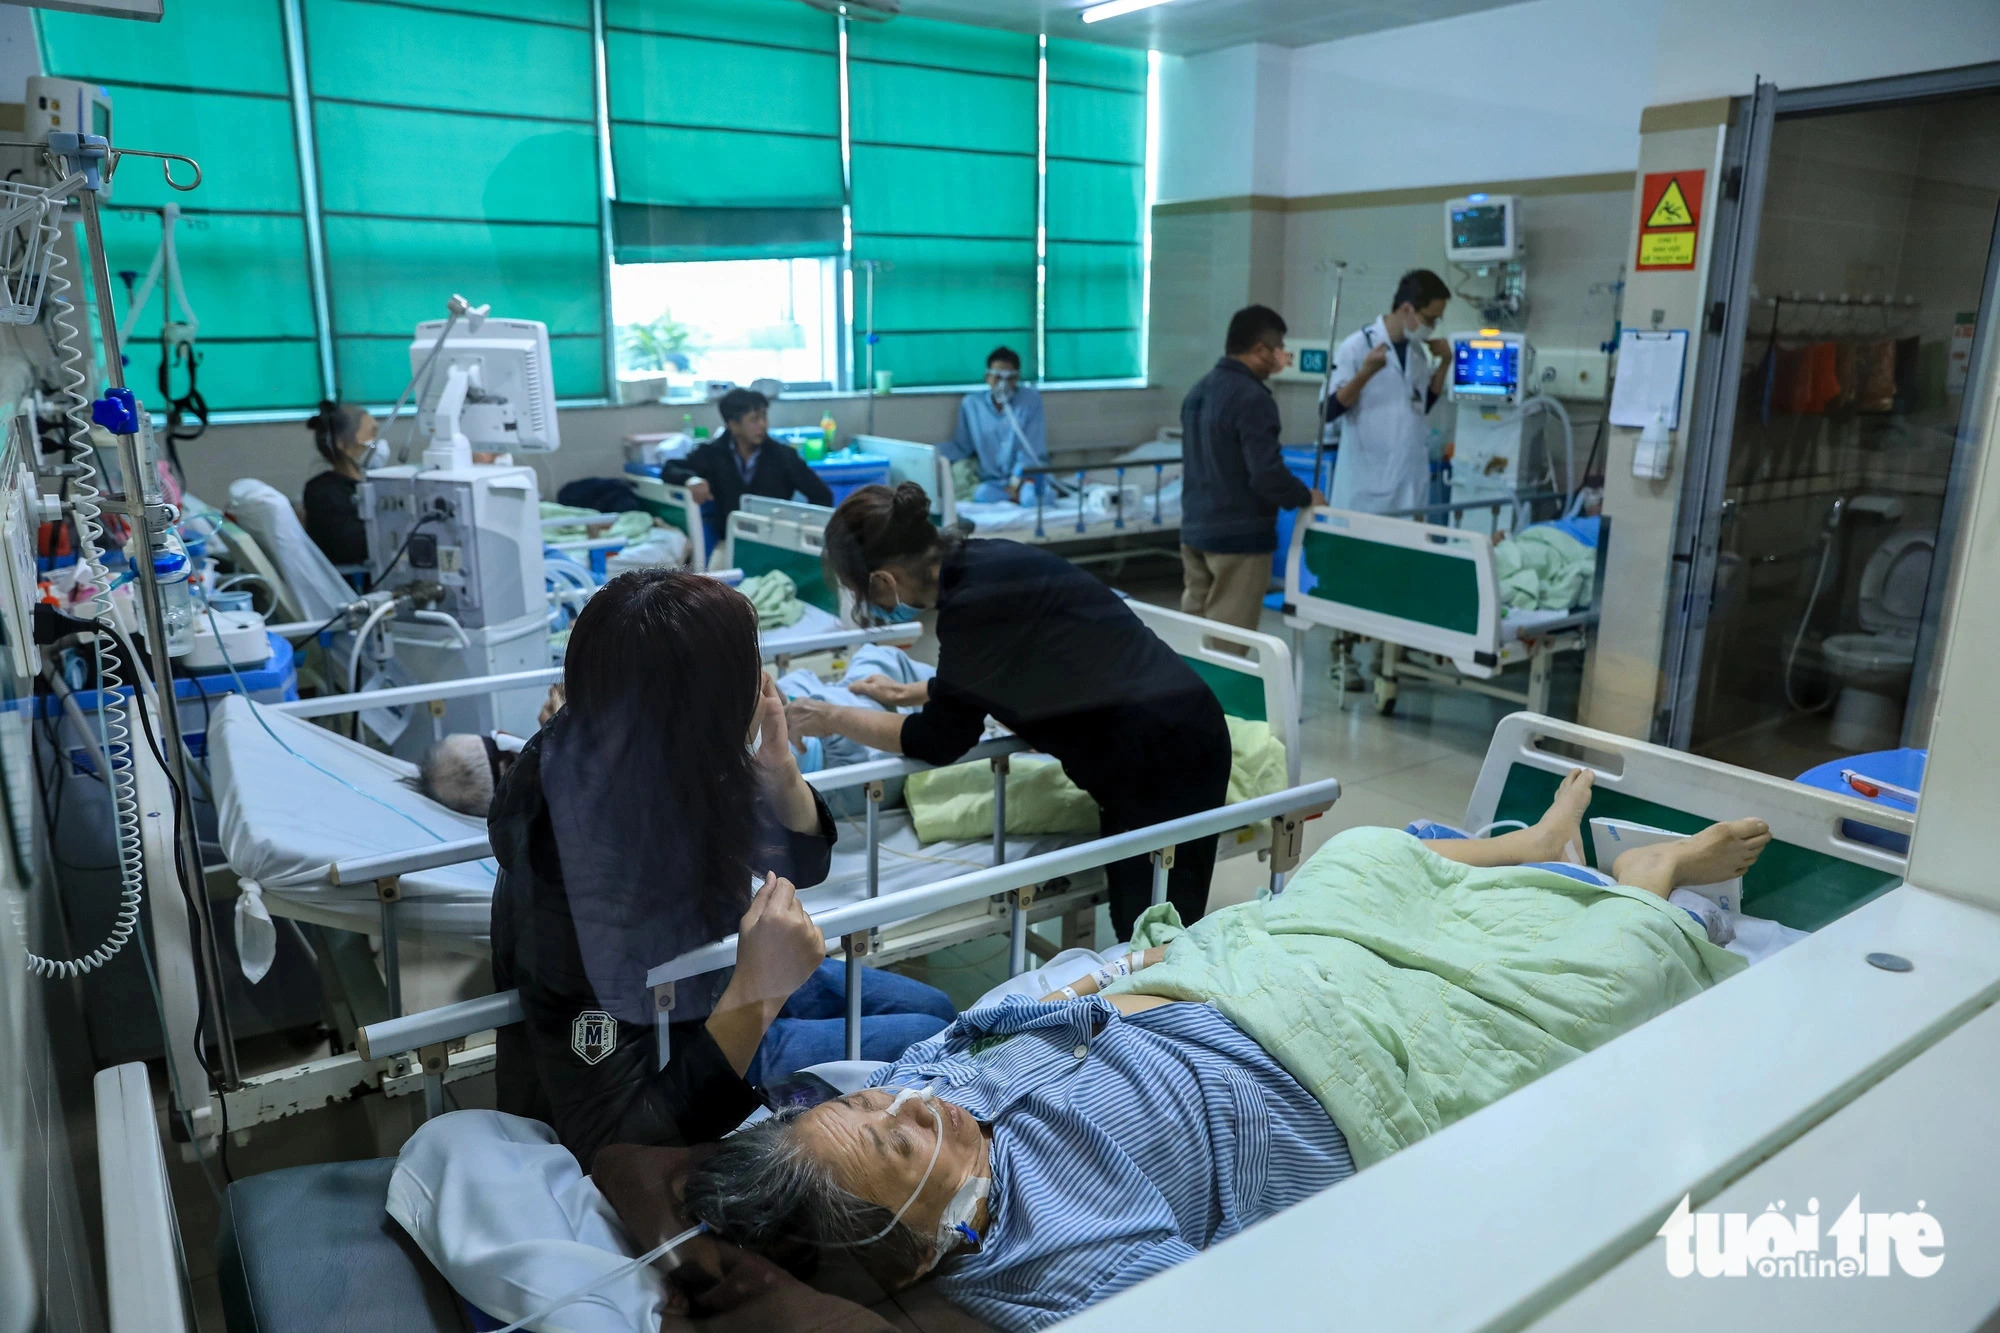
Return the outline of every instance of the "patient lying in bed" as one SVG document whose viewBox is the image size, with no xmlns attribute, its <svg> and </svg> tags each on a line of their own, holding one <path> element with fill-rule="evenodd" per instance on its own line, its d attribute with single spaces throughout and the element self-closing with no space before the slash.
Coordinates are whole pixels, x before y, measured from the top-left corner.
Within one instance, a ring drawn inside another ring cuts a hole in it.
<svg viewBox="0 0 2000 1333">
<path fill-rule="evenodd" d="M 837 1250 L 854 1256 L 891 1290 L 936 1271 L 940 1290 L 972 1314 L 1004 1329 L 1038 1329 L 1118 1292 L 1319 1191 L 1678 1003 L 1745 965 L 1667 898 L 1678 888 L 1740 876 L 1771 838 L 1761 820 L 1735 820 L 1679 842 L 1626 851 L 1604 885 L 1559 862 L 1578 839 L 1591 778 L 1572 773 L 1537 826 L 1497 838 L 1420 840 L 1399 831 L 1355 828 L 1327 843 L 1281 897 L 1225 909 L 1184 932 L 1166 906 L 1141 917 L 1135 968 L 1097 993 L 1091 978 L 1036 1002 L 1015 997 L 973 1012 L 876 1075 L 874 1088 L 739 1132 L 687 1180 L 684 1206 L 723 1236 L 802 1270 Z"/>
</svg>

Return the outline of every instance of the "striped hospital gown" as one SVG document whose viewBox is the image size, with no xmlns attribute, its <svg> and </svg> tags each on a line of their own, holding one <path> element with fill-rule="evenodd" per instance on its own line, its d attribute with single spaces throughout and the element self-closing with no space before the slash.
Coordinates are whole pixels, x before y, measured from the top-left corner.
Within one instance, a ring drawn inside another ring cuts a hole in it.
<svg viewBox="0 0 2000 1333">
<path fill-rule="evenodd" d="M 992 1126 L 992 1187 L 988 1230 L 978 1252 L 961 1251 L 941 1267 L 937 1282 L 949 1299 L 1003 1330 L 1038 1330 L 1128 1287 L 1355 1173 L 1345 1139 L 1323 1110 L 1259 1045 L 1211 1006 L 1177 1002 L 1125 1018 L 1100 997 L 1045 1004 L 1013 996 L 996 1006 L 973 1011 L 875 1076 L 876 1085 L 917 1086 L 942 1078 L 939 1094 Z"/>
</svg>

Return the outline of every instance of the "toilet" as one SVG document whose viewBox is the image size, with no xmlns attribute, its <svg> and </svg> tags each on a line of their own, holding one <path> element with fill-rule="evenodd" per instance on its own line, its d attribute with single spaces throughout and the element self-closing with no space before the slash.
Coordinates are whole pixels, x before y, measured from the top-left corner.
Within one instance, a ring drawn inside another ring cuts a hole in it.
<svg viewBox="0 0 2000 1333">
<path fill-rule="evenodd" d="M 1916 639 L 1933 558 L 1936 537 L 1928 531 L 1905 529 L 1889 533 L 1865 564 L 1859 591 L 1860 631 L 1829 636 L 1822 645 L 1823 656 L 1839 687 L 1829 735 L 1832 745 L 1856 752 L 1893 742 L 1899 734 L 1915 655 Z"/>
</svg>

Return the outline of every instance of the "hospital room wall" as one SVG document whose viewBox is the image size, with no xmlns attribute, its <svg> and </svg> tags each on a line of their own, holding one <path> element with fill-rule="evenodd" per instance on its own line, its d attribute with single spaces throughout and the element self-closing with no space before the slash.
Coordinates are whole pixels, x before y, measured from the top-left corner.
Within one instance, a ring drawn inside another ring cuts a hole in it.
<svg viewBox="0 0 2000 1333">
<path fill-rule="evenodd" d="M 254 476 L 296 498 L 307 479 L 323 469 L 303 420 L 213 426 L 199 441 L 181 447 L 191 490 L 213 504 L 225 502 L 231 481 Z M 684 413 L 712 431 L 720 427 L 717 412 L 708 404 L 653 404 L 564 409 L 558 414 L 563 446 L 555 455 L 533 458 L 549 499 L 562 484 L 579 478 L 618 475 L 624 463 L 622 443 L 628 434 L 679 430 Z M 1051 454 L 1059 460 L 1064 452 L 1128 445 L 1152 438 L 1172 414 L 1159 390 L 1148 388 L 1050 390 L 1045 399 Z M 961 393 L 896 393 L 874 400 L 874 433 L 894 438 L 941 443 L 952 436 Z M 784 399 L 772 406 L 773 426 L 817 426 L 823 414 L 831 413 L 844 437 L 867 432 L 871 402 L 862 396 Z"/>
</svg>

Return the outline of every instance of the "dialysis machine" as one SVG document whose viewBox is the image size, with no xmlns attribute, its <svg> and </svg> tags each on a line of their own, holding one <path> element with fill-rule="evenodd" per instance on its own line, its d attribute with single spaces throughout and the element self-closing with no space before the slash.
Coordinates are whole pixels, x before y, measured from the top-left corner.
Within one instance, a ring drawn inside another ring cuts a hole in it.
<svg viewBox="0 0 2000 1333">
<path fill-rule="evenodd" d="M 1510 497 L 1539 490 L 1545 467 L 1540 418 L 1524 407 L 1532 382 L 1533 348 L 1520 333 L 1485 329 L 1451 336 L 1452 368 L 1449 393 L 1457 408 L 1452 474 L 1453 503 Z M 1514 516 L 1510 508 L 1465 511 L 1461 526 L 1499 534 L 1512 529 Z"/>
<path fill-rule="evenodd" d="M 388 629 L 394 651 L 382 653 L 377 678 L 385 685 L 432 682 L 547 668 L 551 660 L 537 474 L 510 459 L 513 452 L 550 452 L 559 447 L 548 337 L 542 322 L 491 318 L 455 299 L 452 318 L 419 325 L 410 349 L 417 394 L 419 434 L 430 439 L 420 463 L 370 469 L 360 493 L 375 587 L 410 594 L 419 605 L 397 616 Z M 457 732 L 533 734 L 544 690 L 536 688 L 420 706 L 386 726 L 369 719 L 400 757 L 418 761 L 440 735 Z M 495 461 L 473 462 L 473 449 Z"/>
</svg>

